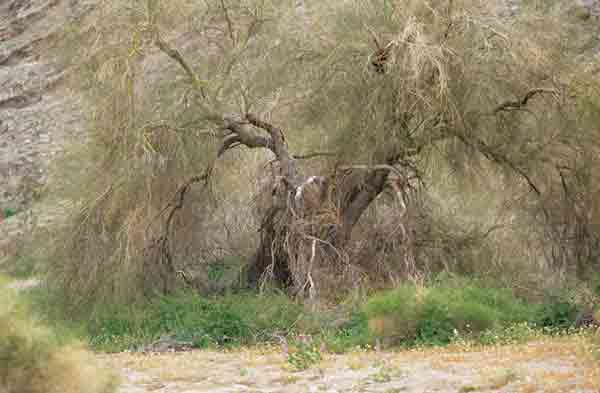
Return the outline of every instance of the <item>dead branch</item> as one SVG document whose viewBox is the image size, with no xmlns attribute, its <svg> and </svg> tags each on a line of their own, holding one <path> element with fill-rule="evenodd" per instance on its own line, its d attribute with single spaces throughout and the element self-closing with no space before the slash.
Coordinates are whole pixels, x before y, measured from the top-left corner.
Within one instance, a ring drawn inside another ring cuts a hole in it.
<svg viewBox="0 0 600 393">
<path fill-rule="evenodd" d="M 172 208 L 166 221 L 166 228 L 165 232 L 169 231 L 174 216 L 177 211 L 183 208 L 185 199 L 185 196 L 189 190 L 192 184 L 198 183 L 203 181 L 207 182 L 210 176 L 211 171 L 209 167 L 204 174 L 199 176 L 195 176 L 191 178 L 181 186 L 175 194 L 174 201 L 169 204 L 173 207 Z"/>
<path fill-rule="evenodd" d="M 553 89 L 549 89 L 537 88 L 538 89 L 533 89 L 526 93 L 522 99 L 518 101 L 508 101 L 501 104 L 494 109 L 493 113 L 497 114 L 502 111 L 510 111 L 519 110 L 526 106 L 529 100 L 539 94 L 547 93 L 555 95 L 557 94 L 557 91 Z"/>
<path fill-rule="evenodd" d="M 157 218 L 161 216 L 170 209 L 171 210 L 166 221 L 166 228 L 165 232 L 168 234 L 172 220 L 176 212 L 182 208 L 184 203 L 186 193 L 190 190 L 191 185 L 204 181 L 205 183 L 208 182 L 212 172 L 212 168 L 207 168 L 204 174 L 192 177 L 186 181 L 183 185 L 178 188 L 170 202 L 162 209 L 150 223 L 146 229 L 146 233 L 151 225 L 155 222 Z"/>
<path fill-rule="evenodd" d="M 348 165 L 340 166 L 339 169 L 345 171 L 356 169 L 366 170 L 371 171 L 382 171 L 393 172 L 399 176 L 403 178 L 403 175 L 398 169 L 391 165 L 381 164 L 379 165 Z"/>
<path fill-rule="evenodd" d="M 159 49 L 166 54 L 172 59 L 176 61 L 185 71 L 193 82 L 199 82 L 200 80 L 191 67 L 183 57 L 179 51 L 171 46 L 161 37 L 159 32 L 157 30 L 155 33 L 155 38 L 154 42 Z"/>
<path fill-rule="evenodd" d="M 494 150 L 490 147 L 482 140 L 475 137 L 470 137 L 474 140 L 470 140 L 467 136 L 457 133 L 453 134 L 462 142 L 466 145 L 471 147 L 478 151 L 489 160 L 496 163 L 507 167 L 516 173 L 525 180 L 533 192 L 534 191 L 539 197 L 542 194 L 531 178 L 524 170 L 520 168 L 512 161 L 502 154 Z"/>
<path fill-rule="evenodd" d="M 309 298 L 313 300 L 316 296 L 316 291 L 314 282 L 312 278 L 312 269 L 314 264 L 314 260 L 316 255 L 316 247 L 317 241 L 316 239 L 312 241 L 311 252 L 311 256 L 308 264 L 307 275 L 305 282 L 302 286 L 298 291 L 297 294 L 303 294 L 308 286 L 309 292 Z"/>
<path fill-rule="evenodd" d="M 233 45 L 234 44 L 235 46 L 236 41 L 233 28 L 233 24 L 229 15 L 228 9 L 226 5 L 225 4 L 224 0 L 221 0 L 221 6 L 227 23 L 229 35 Z"/>
<path fill-rule="evenodd" d="M 332 152 L 316 152 L 312 153 L 309 153 L 301 155 L 294 155 L 292 156 L 293 158 L 298 160 L 315 158 L 320 157 L 334 157 L 339 154 L 338 153 Z"/>
<path fill-rule="evenodd" d="M 375 69 L 377 73 L 381 74 L 385 73 L 385 65 L 389 59 L 391 51 L 396 42 L 392 41 L 382 48 L 378 47 L 376 51 L 371 55 L 371 64 Z M 377 46 L 379 44 L 376 42 Z"/>
<path fill-rule="evenodd" d="M 176 213 L 183 208 L 186 195 L 192 185 L 203 181 L 206 183 L 210 179 L 211 171 L 210 167 L 201 175 L 192 177 L 179 187 L 171 201 L 165 206 L 157 216 L 157 218 L 161 216 L 166 212 L 169 211 L 162 233 L 148 244 L 143 251 L 145 263 L 150 264 L 156 264 L 166 269 L 166 273 L 163 274 L 163 291 L 168 291 L 169 287 L 167 283 L 178 275 L 178 273 L 175 268 L 169 243 L 169 236 L 173 219 Z M 154 221 L 153 219 L 145 231 L 147 231 Z M 182 276 L 187 283 L 187 278 L 184 273 Z"/>
</svg>

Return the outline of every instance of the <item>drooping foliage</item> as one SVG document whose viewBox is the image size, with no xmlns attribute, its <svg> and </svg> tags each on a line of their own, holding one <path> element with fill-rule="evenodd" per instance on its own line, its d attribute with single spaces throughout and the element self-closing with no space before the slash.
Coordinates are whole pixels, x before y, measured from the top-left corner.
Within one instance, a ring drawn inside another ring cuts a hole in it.
<svg viewBox="0 0 600 393">
<path fill-rule="evenodd" d="M 85 91 L 89 105 L 89 138 L 72 149 L 61 184 L 64 195 L 74 202 L 73 215 L 58 233 L 49 277 L 68 293 L 74 308 L 100 301 L 127 301 L 188 285 L 208 291 L 249 283 L 258 287 L 270 281 L 304 297 L 334 296 L 355 285 L 382 286 L 408 279 L 417 280 L 444 269 L 470 274 L 506 270 L 516 264 L 533 273 L 552 267 L 561 271 L 590 266 L 599 249 L 593 227 L 598 213 L 591 191 L 597 186 L 594 173 L 597 151 L 599 90 L 591 69 L 575 57 L 567 40 L 576 24 L 531 5 L 522 16 L 504 17 L 491 5 L 469 0 L 405 1 L 360 0 L 292 5 L 280 2 L 241 0 L 206 2 L 152 0 L 102 3 L 85 26 L 76 28 L 69 46 L 78 51 L 79 87 Z M 85 167 L 87 175 L 72 176 Z"/>
</svg>

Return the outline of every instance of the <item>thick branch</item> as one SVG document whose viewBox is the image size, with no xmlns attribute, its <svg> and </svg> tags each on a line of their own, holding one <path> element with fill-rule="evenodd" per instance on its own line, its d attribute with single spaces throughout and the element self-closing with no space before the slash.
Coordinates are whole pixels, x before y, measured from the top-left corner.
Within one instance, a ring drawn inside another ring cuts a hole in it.
<svg viewBox="0 0 600 393">
<path fill-rule="evenodd" d="M 344 217 L 347 225 L 353 226 L 358 220 L 364 211 L 379 194 L 383 191 L 389 172 L 390 171 L 374 170 L 360 186 L 360 191 L 354 195 L 347 207 Z"/>
<path fill-rule="evenodd" d="M 267 148 L 272 150 L 272 143 L 271 138 L 254 134 L 245 129 L 243 124 L 237 121 L 230 119 L 224 119 L 225 125 L 223 127 L 233 133 L 225 137 L 221 146 L 218 152 L 219 157 L 226 151 L 238 144 L 241 144 L 249 148 Z"/>
<path fill-rule="evenodd" d="M 281 164 L 282 174 L 291 185 L 295 187 L 300 184 L 296 161 L 289 152 L 285 140 L 284 135 L 281 129 L 271 124 L 261 120 L 253 114 L 247 114 L 246 117 L 249 123 L 258 128 L 265 130 L 270 136 L 271 145 L 269 147 L 274 153 Z"/>
</svg>

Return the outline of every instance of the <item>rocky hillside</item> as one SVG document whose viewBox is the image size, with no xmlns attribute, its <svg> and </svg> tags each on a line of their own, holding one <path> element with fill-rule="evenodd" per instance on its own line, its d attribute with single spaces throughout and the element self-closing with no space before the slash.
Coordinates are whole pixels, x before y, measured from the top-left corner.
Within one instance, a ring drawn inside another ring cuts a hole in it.
<svg viewBox="0 0 600 393">
<path fill-rule="evenodd" d="M 66 88 L 65 80 L 70 71 L 58 62 L 58 52 L 55 47 L 62 30 L 71 23 L 78 20 L 91 9 L 91 2 L 75 0 L 0 0 L 0 262 L 5 255 L 14 253 L 19 244 L 14 237 L 29 228 L 25 223 L 31 223 L 31 216 L 47 221 L 52 218 L 48 208 L 38 206 L 32 214 L 31 208 L 48 179 L 48 169 L 51 161 L 68 139 L 81 132 L 82 114 L 80 99 Z M 18 216 L 8 218 L 12 213 Z"/>
<path fill-rule="evenodd" d="M 2 0 L 0 4 L 0 210 L 21 211 L 35 199 L 36 193 L 47 180 L 47 169 L 50 161 L 68 137 L 81 129 L 81 112 L 78 98 L 62 87 L 62 83 L 69 71 L 58 66 L 57 53 L 53 49 L 59 33 L 65 26 L 81 17 L 90 7 L 83 2 L 70 0 Z"/>
</svg>

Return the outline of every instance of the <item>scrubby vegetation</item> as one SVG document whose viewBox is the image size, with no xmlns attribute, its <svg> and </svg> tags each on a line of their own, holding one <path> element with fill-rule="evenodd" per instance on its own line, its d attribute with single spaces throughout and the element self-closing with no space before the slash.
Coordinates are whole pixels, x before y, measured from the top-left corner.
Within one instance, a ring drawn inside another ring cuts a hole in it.
<svg viewBox="0 0 600 393">
<path fill-rule="evenodd" d="M 489 287 L 471 279 L 446 276 L 427 285 L 405 284 L 390 290 L 374 292 L 337 305 L 310 307 L 281 293 L 266 292 L 262 294 L 251 292 L 213 296 L 202 296 L 191 290 L 155 297 L 145 303 L 105 305 L 83 319 L 65 324 L 65 313 L 57 308 L 61 303 L 48 296 L 47 290 L 42 288 L 30 291 L 28 297 L 33 304 L 35 314 L 60 331 L 66 331 L 88 341 L 92 348 L 100 351 L 115 352 L 126 350 L 139 351 L 154 351 L 156 343 L 166 342 L 191 348 L 225 349 L 249 345 L 262 345 L 273 346 L 289 353 L 292 368 L 299 369 L 323 352 L 338 353 L 376 348 L 433 346 L 455 343 L 467 345 L 513 344 L 548 335 L 565 334 L 577 331 L 573 327 L 580 305 L 565 297 L 554 296 L 542 303 L 531 303 L 517 297 L 511 289 Z"/>
<path fill-rule="evenodd" d="M 247 288 L 254 290 L 275 287 L 296 298 L 337 302 L 359 288 L 384 288 L 408 281 L 425 281 L 443 271 L 478 277 L 490 275 L 530 297 L 571 281 L 586 280 L 597 262 L 596 203 L 593 197 L 597 181 L 599 91 L 592 64 L 581 60 L 597 26 L 565 16 L 560 4 L 530 4 L 514 17 L 502 17 L 492 5 L 470 0 L 428 2 L 413 0 L 399 4 L 377 0 L 293 5 L 261 1 L 198 2 L 141 0 L 104 3 L 96 11 L 94 26 L 75 27 L 65 34 L 65 54 L 76 50 L 80 77 L 73 85 L 85 93 L 90 106 L 89 138 L 69 148 L 52 189 L 54 197 L 70 200 L 74 206 L 63 227 L 53 229 L 51 246 L 44 255 L 50 286 L 64 292 L 71 315 L 104 304 L 133 303 L 188 287 L 206 295 Z"/>
<path fill-rule="evenodd" d="M 515 298 L 510 291 L 482 288 L 465 282 L 463 286 L 440 285 L 420 289 L 413 286 L 403 286 L 382 295 L 371 298 L 364 307 L 374 329 L 381 331 L 380 335 L 392 338 L 413 340 L 424 343 L 450 343 L 455 336 L 479 333 L 499 327 L 506 327 L 519 322 L 534 322 L 535 306 L 527 305 Z"/>
<path fill-rule="evenodd" d="M 55 333 L 36 321 L 24 303 L 18 300 L 15 294 L 6 287 L 6 283 L 0 281 L 0 296 L 2 300 L 0 304 L 0 391 L 10 393 L 113 393 L 117 385 L 115 377 L 97 363 L 90 352 L 86 350 L 84 346 Z"/>
<path fill-rule="evenodd" d="M 599 218 L 600 94 L 597 71 L 585 55 L 600 27 L 567 15 L 560 2 L 528 2 L 516 16 L 504 17 L 492 5 L 475 0 L 401 1 L 364 0 L 300 3 L 258 0 L 203 2 L 180 0 L 117 0 L 100 4 L 81 25 L 64 32 L 64 52 L 79 72 L 72 82 L 89 105 L 88 138 L 73 143 L 58 162 L 49 198 L 70 202 L 66 219 L 42 235 L 25 261 L 37 260 L 37 270 L 47 285 L 31 295 L 41 316 L 54 325 L 70 319 L 96 349 L 110 351 L 142 348 L 166 335 L 199 348 L 265 343 L 295 347 L 289 354 L 289 365 L 300 370 L 319 360 L 321 348 L 336 352 L 381 345 L 442 345 L 464 340 L 479 344 L 507 343 L 571 328 L 579 311 L 598 305 Z"/>
</svg>

